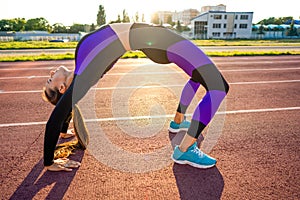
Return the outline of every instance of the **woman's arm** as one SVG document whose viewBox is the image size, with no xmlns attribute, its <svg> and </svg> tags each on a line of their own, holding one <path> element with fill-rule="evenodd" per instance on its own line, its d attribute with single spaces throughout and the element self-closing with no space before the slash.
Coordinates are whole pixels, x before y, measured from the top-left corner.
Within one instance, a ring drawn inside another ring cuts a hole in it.
<svg viewBox="0 0 300 200">
<path fill-rule="evenodd" d="M 62 127 L 65 120 L 68 116 L 70 112 L 71 109 L 72 111 L 72 97 L 73 87 L 75 78 L 74 76 L 73 82 L 65 93 L 61 98 L 54 109 L 46 125 L 45 135 L 44 140 L 44 165 L 47 166 L 51 166 L 54 162 L 54 153 L 60 133 Z"/>
</svg>

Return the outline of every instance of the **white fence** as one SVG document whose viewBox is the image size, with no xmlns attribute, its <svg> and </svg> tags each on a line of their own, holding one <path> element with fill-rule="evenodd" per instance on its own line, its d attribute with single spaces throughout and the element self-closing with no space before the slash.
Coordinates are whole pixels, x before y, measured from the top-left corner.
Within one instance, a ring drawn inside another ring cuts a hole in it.
<svg viewBox="0 0 300 200">
<path fill-rule="evenodd" d="M 82 35 L 83 34 L 78 34 L 58 33 L 54 33 L 52 34 L 47 32 L 41 31 L 32 31 L 28 32 L 0 32 L 0 41 L 49 41 L 54 40 L 73 41 L 78 41 L 81 39 Z"/>
</svg>

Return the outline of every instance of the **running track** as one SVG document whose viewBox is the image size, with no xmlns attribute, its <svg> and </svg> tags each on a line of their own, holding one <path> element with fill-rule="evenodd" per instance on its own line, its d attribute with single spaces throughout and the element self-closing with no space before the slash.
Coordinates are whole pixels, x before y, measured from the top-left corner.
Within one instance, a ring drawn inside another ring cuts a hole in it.
<svg viewBox="0 0 300 200">
<path fill-rule="evenodd" d="M 300 199 L 300 146 L 299 122 L 300 114 L 300 56 L 277 56 L 275 57 L 244 57 L 212 58 L 224 75 L 231 87 L 225 103 L 217 115 L 221 120 L 221 126 L 216 129 L 217 135 L 214 145 L 210 145 L 209 154 L 218 159 L 217 167 L 205 170 L 174 164 L 167 159 L 170 155 L 158 155 L 153 162 L 148 154 L 178 143 L 184 132 L 175 136 L 167 132 L 168 122 L 172 117 L 176 108 L 180 92 L 188 77 L 174 65 L 157 65 L 146 59 L 123 59 L 105 76 L 80 105 L 86 115 L 87 123 L 96 124 L 101 130 L 108 142 L 103 142 L 103 137 L 99 139 L 100 152 L 108 152 L 103 158 L 96 158 L 94 150 L 78 151 L 72 158 L 82 162 L 80 169 L 69 172 L 48 172 L 43 169 L 42 161 L 43 136 L 45 124 L 53 107 L 41 100 L 41 89 L 51 69 L 61 65 L 74 68 L 73 61 L 30 62 L 0 63 L 0 100 L 1 104 L 0 127 L 1 144 L 0 163 L 1 199 L 164 199 Z M 188 112 L 189 115 L 204 91 L 201 89 Z M 119 148 L 114 151 L 105 151 L 110 148 L 109 143 Z M 206 129 L 207 136 L 214 135 Z M 122 152 L 128 152 L 121 159 Z M 142 154 L 142 160 L 137 162 Z"/>
</svg>

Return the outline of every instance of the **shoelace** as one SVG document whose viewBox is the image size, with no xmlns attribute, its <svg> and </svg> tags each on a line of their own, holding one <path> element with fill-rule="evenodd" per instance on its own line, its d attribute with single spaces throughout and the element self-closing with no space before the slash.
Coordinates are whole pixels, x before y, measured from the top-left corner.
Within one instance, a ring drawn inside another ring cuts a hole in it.
<svg viewBox="0 0 300 200">
<path fill-rule="evenodd" d="M 204 155 L 204 154 L 199 148 L 195 147 L 193 147 L 195 148 L 191 151 L 197 154 L 198 156 L 202 158 Z"/>
</svg>

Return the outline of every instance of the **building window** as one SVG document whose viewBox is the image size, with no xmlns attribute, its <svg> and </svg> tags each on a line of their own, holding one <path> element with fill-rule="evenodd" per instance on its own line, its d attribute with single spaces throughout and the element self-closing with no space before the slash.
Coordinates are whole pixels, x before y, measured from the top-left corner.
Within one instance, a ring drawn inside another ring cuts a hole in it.
<svg viewBox="0 0 300 200">
<path fill-rule="evenodd" d="M 239 27 L 241 29 L 247 29 L 247 24 L 240 24 Z"/>
<path fill-rule="evenodd" d="M 207 29 L 206 31 L 207 22 L 205 22 L 195 21 L 195 22 L 194 26 L 195 24 L 194 34 L 202 34 L 206 33 Z"/>
<path fill-rule="evenodd" d="M 224 19 L 227 19 L 227 15 L 224 15 Z"/>
<path fill-rule="evenodd" d="M 241 15 L 240 18 L 242 20 L 248 20 L 248 15 Z"/>
<path fill-rule="evenodd" d="M 238 19 L 238 15 L 235 15 L 235 19 L 237 20 Z"/>
<path fill-rule="evenodd" d="M 234 28 L 237 28 L 237 24 L 234 24 Z"/>
<path fill-rule="evenodd" d="M 214 19 L 218 19 L 216 20 L 222 19 L 222 15 L 214 15 Z"/>
<path fill-rule="evenodd" d="M 226 28 L 227 26 L 227 24 L 223 24 L 223 28 Z"/>
<path fill-rule="evenodd" d="M 219 22 L 218 24 L 214 23 L 213 26 L 213 28 L 221 28 L 221 24 Z"/>
<path fill-rule="evenodd" d="M 220 37 L 221 33 L 220 35 L 220 32 L 214 32 L 212 33 L 213 37 Z"/>
<path fill-rule="evenodd" d="M 223 36 L 229 38 L 233 36 L 233 33 L 231 32 L 225 32 L 224 31 Z"/>
</svg>

